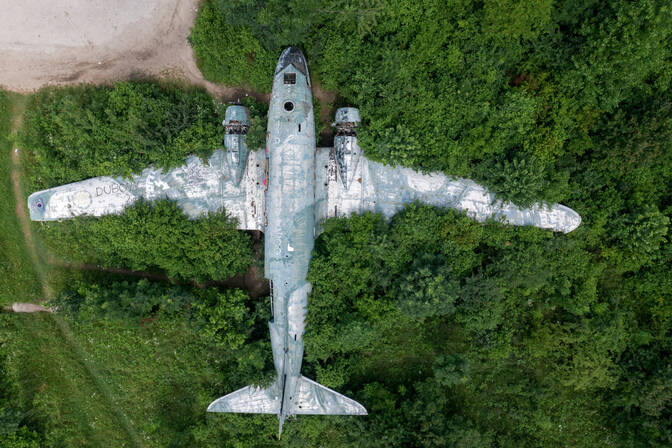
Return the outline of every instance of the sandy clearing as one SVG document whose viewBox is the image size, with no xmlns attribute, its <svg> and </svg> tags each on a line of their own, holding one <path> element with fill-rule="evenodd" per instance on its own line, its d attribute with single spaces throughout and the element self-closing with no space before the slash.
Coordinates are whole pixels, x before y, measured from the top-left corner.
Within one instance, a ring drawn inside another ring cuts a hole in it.
<svg viewBox="0 0 672 448">
<path fill-rule="evenodd" d="M 187 40 L 196 16 L 199 0 L 49 0 L 4 0 L 0 17 L 0 86 L 12 91 L 29 92 L 46 85 L 66 85 L 86 82 L 103 83 L 142 76 L 147 76 L 183 79 L 206 88 L 213 95 L 221 99 L 234 99 L 245 95 L 245 90 L 217 85 L 205 80 L 196 66 L 193 51 Z M 260 99 L 265 99 L 265 95 L 254 95 Z"/>
</svg>

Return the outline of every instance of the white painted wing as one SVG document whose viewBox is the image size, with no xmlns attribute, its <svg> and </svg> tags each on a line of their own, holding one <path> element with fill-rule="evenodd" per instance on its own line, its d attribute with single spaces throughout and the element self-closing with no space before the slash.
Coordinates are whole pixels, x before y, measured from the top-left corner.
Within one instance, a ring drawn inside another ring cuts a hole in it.
<svg viewBox="0 0 672 448">
<path fill-rule="evenodd" d="M 264 185 L 265 155 L 261 150 L 249 153 L 247 166 L 240 184 L 236 184 L 226 161 L 225 152 L 219 150 L 214 152 L 206 164 L 196 156 L 190 156 L 184 165 L 165 172 L 160 169 L 148 168 L 129 179 L 118 177 L 98 177 L 37 192 L 30 195 L 28 201 L 31 219 L 37 221 L 65 219 L 83 215 L 96 216 L 119 213 L 140 198 L 151 201 L 166 198 L 176 201 L 179 207 L 191 218 L 197 218 L 211 211 L 216 211 L 224 207 L 229 215 L 238 219 L 240 229 L 253 230 L 263 230 L 265 209 Z"/>
<path fill-rule="evenodd" d="M 567 233 L 578 227 L 581 222 L 580 215 L 568 207 L 558 204 L 547 206 L 536 204 L 529 208 L 523 209 L 511 203 L 495 199 L 494 193 L 468 179 L 457 179 L 449 177 L 442 173 L 423 174 L 408 168 L 397 166 L 390 166 L 371 161 L 362 156 L 352 176 L 352 181 L 347 191 L 341 180 L 333 148 L 320 148 L 317 155 L 316 184 L 316 219 L 318 223 L 329 217 L 342 216 L 369 211 L 378 212 L 390 218 L 407 204 L 416 201 L 435 206 L 454 208 L 481 222 L 489 218 L 501 219 L 505 223 L 516 225 L 528 225 Z"/>
<path fill-rule="evenodd" d="M 281 399 L 275 392 L 275 388 L 264 389 L 253 386 L 246 386 L 234 392 L 219 398 L 211 403 L 206 410 L 209 412 L 251 413 L 270 414 L 276 414 L 280 412 Z"/>
</svg>

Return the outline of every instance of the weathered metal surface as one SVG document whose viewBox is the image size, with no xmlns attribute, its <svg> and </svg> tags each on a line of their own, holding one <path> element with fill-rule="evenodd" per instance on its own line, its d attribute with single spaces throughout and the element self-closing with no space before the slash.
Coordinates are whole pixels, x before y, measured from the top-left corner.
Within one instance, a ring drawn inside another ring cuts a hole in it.
<svg viewBox="0 0 672 448">
<path fill-rule="evenodd" d="M 280 412 L 281 398 L 279 389 L 275 384 L 271 387 L 266 389 L 254 386 L 247 386 L 214 401 L 208 407 L 208 412 L 254 413 L 269 414 L 277 414 Z"/>
<path fill-rule="evenodd" d="M 239 184 L 241 180 L 247 164 L 248 150 L 246 143 L 246 136 L 250 124 L 249 109 L 243 106 L 235 105 L 227 108 L 225 114 L 225 118 L 222 124 L 225 130 L 224 144 L 226 149 L 226 155 L 228 164 L 233 175 L 234 184 Z"/>
<path fill-rule="evenodd" d="M 341 107 L 336 110 L 335 115 L 335 120 L 332 126 L 337 128 L 337 135 L 342 135 L 341 129 L 351 127 L 357 127 L 361 122 L 360 112 L 358 108 L 350 107 Z"/>
<path fill-rule="evenodd" d="M 303 74 L 303 81 L 310 86 L 310 76 L 305 58 L 302 52 L 296 47 L 289 47 L 283 51 L 279 58 L 275 72 L 275 79 L 277 79 L 277 75 L 290 65 L 294 67 L 287 75 L 291 75 L 296 72 Z"/>
<path fill-rule="evenodd" d="M 384 165 L 361 157 L 350 176 L 354 179 L 346 189 L 342 177 L 343 170 L 338 169 L 339 158 L 334 148 L 319 148 L 316 158 L 316 218 L 319 225 L 327 217 L 344 216 L 369 211 L 382 213 L 389 219 L 407 204 L 416 201 L 436 206 L 454 208 L 464 212 L 473 219 L 482 222 L 490 218 L 498 219 L 505 223 L 516 225 L 527 225 L 567 233 L 578 227 L 582 221 L 580 215 L 564 205 L 556 204 L 549 206 L 534 204 L 531 208 L 523 209 L 510 202 L 497 200 L 494 194 L 484 187 L 468 179 L 451 178 L 442 173 L 422 174 L 406 167 Z M 349 136 L 351 151 L 361 153 L 356 141 L 356 137 Z M 338 172 L 339 179 L 334 179 L 333 172 Z"/>
<path fill-rule="evenodd" d="M 141 198 L 151 201 L 165 198 L 173 200 L 190 218 L 197 218 L 211 211 L 216 211 L 224 207 L 231 216 L 237 218 L 241 229 L 260 230 L 264 228 L 265 199 L 263 183 L 265 155 L 260 151 L 250 153 L 241 183 L 235 183 L 235 164 L 232 169 L 226 159 L 226 151 L 216 150 L 206 163 L 196 156 L 190 156 L 184 165 L 164 173 L 161 169 L 148 168 L 128 179 L 117 177 L 99 177 L 65 185 L 34 193 L 27 198 L 31 219 L 37 221 L 46 221 L 71 218 L 79 215 L 100 216 L 117 213 Z"/>
</svg>

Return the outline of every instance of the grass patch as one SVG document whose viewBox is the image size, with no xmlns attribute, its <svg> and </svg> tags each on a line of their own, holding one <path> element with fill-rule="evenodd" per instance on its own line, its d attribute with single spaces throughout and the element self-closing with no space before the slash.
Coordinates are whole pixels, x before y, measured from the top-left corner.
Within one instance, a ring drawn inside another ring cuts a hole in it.
<svg viewBox="0 0 672 448">
<path fill-rule="evenodd" d="M 267 313 L 258 313 L 243 291 L 198 290 L 141 280 L 137 282 L 118 281 L 121 277 L 94 273 L 70 273 L 71 290 L 54 303 L 60 310 L 58 314 L 0 315 L 0 361 L 5 353 L 10 376 L 17 385 L 19 409 L 26 416 L 20 423 L 41 435 L 44 446 L 82 447 L 87 446 L 224 446 L 237 429 L 221 425 L 222 419 L 206 418 L 206 406 L 219 395 L 258 380 L 260 375 L 270 372 L 272 361 L 266 340 L 258 342 L 257 335 L 268 319 Z M 271 441 L 277 429 L 277 419 L 261 419 L 266 434 Z"/>
<path fill-rule="evenodd" d="M 12 110 L 13 104 L 18 104 L 21 99 L 16 95 L 0 91 L 0 177 L 2 184 L 0 191 L 0 209 L 4 210 L 0 215 L 0 307 L 13 302 L 31 302 L 38 301 L 41 297 L 41 291 L 39 278 L 29 254 L 16 212 L 16 205 L 12 177 Z"/>
<path fill-rule="evenodd" d="M 109 405 L 84 363 L 88 360 L 81 357 L 81 351 L 67 341 L 58 322 L 59 317 L 49 314 L 32 314 L 28 315 L 11 315 L 6 324 L 10 368 L 17 370 L 14 375 L 18 380 L 20 395 L 19 401 L 26 412 L 23 422 L 45 435 L 48 446 L 130 446 L 128 434 L 118 416 Z"/>
</svg>

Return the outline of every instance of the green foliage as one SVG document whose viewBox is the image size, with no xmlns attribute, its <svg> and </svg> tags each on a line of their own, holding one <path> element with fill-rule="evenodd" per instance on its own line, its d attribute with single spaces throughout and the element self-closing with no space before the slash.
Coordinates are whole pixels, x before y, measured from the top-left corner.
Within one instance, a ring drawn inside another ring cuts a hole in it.
<svg viewBox="0 0 672 448">
<path fill-rule="evenodd" d="M 158 313 L 168 316 L 181 312 L 193 300 L 193 296 L 183 289 L 178 287 L 167 287 L 159 283 L 153 283 L 145 279 L 132 282 L 104 282 L 96 281 L 89 283 L 79 279 L 74 282 L 57 298 L 49 302 L 51 306 L 58 308 L 59 312 L 82 321 L 93 322 L 100 319 L 123 322 L 128 321 L 138 322 L 143 318 Z"/>
<path fill-rule="evenodd" d="M 198 65 L 205 77 L 210 80 L 228 85 L 245 85 L 262 92 L 270 91 L 272 76 L 277 56 L 265 50 L 252 33 L 243 27 L 230 24 L 225 17 L 218 13 L 216 7 L 208 0 L 201 6 L 189 39 L 195 51 Z"/>
<path fill-rule="evenodd" d="M 37 434 L 33 431 L 28 430 L 26 427 L 21 427 L 20 429 L 9 434 L 0 435 L 0 441 L 5 448 L 40 448 L 40 440 Z"/>
<path fill-rule="evenodd" d="M 502 162 L 498 162 L 485 174 L 491 181 L 496 191 L 502 191 L 501 197 L 518 204 L 522 207 L 528 207 L 533 204 L 545 187 L 544 170 L 543 165 L 534 159 L 515 159 L 511 162 L 506 160 Z"/>
<path fill-rule="evenodd" d="M 521 446 L 602 446 L 608 438 L 626 446 L 630 436 L 620 429 L 626 412 L 642 415 L 628 423 L 629 430 L 645 436 L 652 446 L 666 446 L 670 427 L 666 422 L 669 403 L 665 358 L 657 354 L 661 344 L 670 348 L 669 326 L 662 330 L 671 317 L 669 292 L 663 293 L 669 280 L 653 288 L 634 282 L 639 299 L 627 300 L 628 290 L 615 294 L 609 283 L 617 268 L 624 274 L 632 269 L 612 254 L 628 255 L 632 249 L 615 236 L 610 251 L 598 253 L 590 234 L 591 226 L 565 237 L 532 228 L 505 227 L 494 223 L 480 225 L 452 211 L 412 205 L 387 224 L 374 214 L 327 222 L 325 233 L 318 239 L 309 277 L 314 286 L 309 306 L 306 346 L 307 365 L 315 368 L 316 378 L 352 392 L 368 406 L 372 417 L 352 432 L 358 446 L 435 446 L 467 443 L 476 446 Z M 653 236 L 631 238 L 649 249 L 648 260 L 657 260 L 665 253 L 664 219 L 653 213 L 617 221 L 621 231 Z M 639 366 L 637 392 L 628 389 L 633 374 L 625 372 L 623 361 L 644 351 L 652 353 L 647 367 Z M 647 279 L 671 277 L 667 263 L 640 263 Z M 638 300 L 653 300 L 653 308 L 636 304 Z M 629 407 L 624 409 L 624 395 L 614 390 L 627 390 Z M 664 331 L 653 336 L 651 325 Z"/>
<path fill-rule="evenodd" d="M 268 89 L 273 65 L 281 48 L 292 43 L 303 48 L 323 86 L 341 92 L 340 101 L 360 106 L 365 122 L 359 138 L 369 157 L 477 179 L 496 189 L 501 197 L 525 204 L 542 199 L 566 202 L 584 217 L 580 228 L 568 235 L 493 223 L 479 224 L 456 212 L 412 204 L 389 222 L 375 214 L 328 220 L 315 248 L 308 276 L 313 285 L 308 312 L 304 374 L 362 402 L 370 412 L 368 418 L 328 417 L 301 418 L 287 422 L 282 441 L 276 441 L 277 421 L 274 416 L 202 415 L 210 399 L 249 383 L 266 384 L 273 374 L 267 339 L 268 302 L 250 303 L 243 293 L 91 278 L 71 282 L 58 303 L 73 326 L 73 345 L 52 316 L 12 319 L 12 350 L 7 357 L 5 377 L 19 385 L 6 420 L 14 435 L 36 430 L 46 446 L 121 444 L 135 432 L 156 446 L 521 447 L 607 446 L 660 448 L 672 445 L 672 373 L 668 357 L 672 351 L 672 245 L 669 230 L 672 209 L 671 7 L 664 1 L 432 1 L 289 1 L 204 2 L 191 39 L 205 74 L 217 82 L 236 83 L 244 79 L 261 90 Z M 159 202 L 154 208 L 140 203 L 125 216 L 44 225 L 42 234 L 54 250 L 70 259 L 137 268 L 159 268 L 181 278 L 215 279 L 249 265 L 249 242 L 237 239 L 230 223 L 187 221 L 172 204 Z M 79 141 L 93 142 L 98 106 L 93 94 L 88 106 L 77 109 L 64 100 L 46 115 L 45 124 L 71 119 L 77 126 L 49 125 L 35 140 L 46 146 L 50 134 L 60 142 L 43 154 L 64 154 Z M 76 163 L 59 162 L 57 175 L 70 181 L 86 170 L 103 173 L 115 162 L 86 151 Z M 161 145 L 144 155 L 135 152 L 113 168 L 164 160 Z M 123 134 L 136 129 L 132 117 L 113 122 Z M 90 400 L 107 385 L 112 400 Z M 253 122 L 251 141 L 260 141 L 263 129 Z M 33 162 L 44 168 L 50 160 L 37 151 Z M 88 427 L 91 416 L 99 416 L 95 432 Z M 119 102 L 144 118 L 142 108 Z"/>
<path fill-rule="evenodd" d="M 149 203 L 140 201 L 129 207 L 122 215 L 110 215 L 100 218 L 82 217 L 62 222 L 41 224 L 38 229 L 47 246 L 58 255 L 71 261 L 97 264 L 109 267 L 125 267 L 133 270 L 162 269 L 170 278 L 194 279 L 198 281 L 219 280 L 244 272 L 253 260 L 250 236 L 236 230 L 235 222 L 227 218 L 225 211 L 214 213 L 197 220 L 191 220 L 171 201 L 165 200 Z"/>
<path fill-rule="evenodd" d="M 276 0 L 248 0 L 234 1 L 214 0 L 202 9 L 213 8 L 212 13 L 219 17 L 229 26 L 238 26 L 238 29 L 249 30 L 251 38 L 257 40 L 260 47 L 273 59 L 277 59 L 276 55 L 285 47 L 303 41 L 308 37 L 308 33 L 316 18 L 323 14 L 319 0 L 297 0 L 289 2 L 284 2 Z"/>
<path fill-rule="evenodd" d="M 201 330 L 202 336 L 213 343 L 232 349 L 238 349 L 245 341 L 247 333 L 254 320 L 249 314 L 244 304 L 248 297 L 244 292 L 237 290 L 222 292 L 212 289 L 200 295 L 201 300 L 195 306 L 201 319 L 207 323 Z"/>
<path fill-rule="evenodd" d="M 453 386 L 467 383 L 469 380 L 469 361 L 458 354 L 445 356 L 441 355 L 436 358 L 433 370 L 434 377 L 439 384 L 443 386 Z"/>
<path fill-rule="evenodd" d="M 241 100 L 241 104 L 249 108 L 250 112 L 250 124 L 246 138 L 247 145 L 250 150 L 265 149 L 266 141 L 266 130 L 268 106 L 264 103 L 258 101 L 252 97 L 248 96 Z"/>
<path fill-rule="evenodd" d="M 672 48 L 672 16 L 667 0 L 593 2 L 508 0 L 474 1 L 374 1 L 256 0 L 216 1 L 205 3 L 192 35 L 209 34 L 211 42 L 218 42 L 235 27 L 240 33 L 243 47 L 253 41 L 254 51 L 245 49 L 222 61 L 217 75 L 212 75 L 207 63 L 200 64 L 207 78 L 229 84 L 265 76 L 270 81 L 271 62 L 261 70 L 248 61 L 276 59 L 282 48 L 294 44 L 303 49 L 311 65 L 311 72 L 325 88 L 339 92 L 341 102 L 359 106 L 365 124 L 359 131 L 359 142 L 369 158 L 477 179 L 507 198 L 523 204 L 538 200 L 565 201 L 570 197 L 567 184 L 571 169 L 571 159 L 602 142 L 591 133 L 602 114 L 617 111 L 623 104 L 643 94 L 668 98 L 672 71 L 669 65 Z M 202 40 L 194 49 L 202 60 L 211 59 L 209 46 Z M 248 71 L 245 75 L 227 75 L 229 60 Z M 229 42 L 211 48 L 226 48 Z"/>
<path fill-rule="evenodd" d="M 174 86 L 161 86 L 155 83 L 118 82 L 112 87 L 77 86 L 62 89 L 44 88 L 30 98 L 24 117 L 20 137 L 21 145 L 32 152 L 32 164 L 30 171 L 31 188 L 42 189 L 91 177 L 106 175 L 127 175 L 140 171 L 150 165 L 167 168 L 181 165 L 189 154 L 208 155 L 220 144 L 221 132 L 214 102 L 204 90 L 185 92 Z"/>
<path fill-rule="evenodd" d="M 437 315 L 446 315 L 454 311 L 455 292 L 459 283 L 454 277 L 450 268 L 439 261 L 437 256 L 428 256 L 424 255 L 415 260 L 410 268 L 410 273 L 405 275 L 398 286 L 396 302 L 401 311 L 413 319 L 422 319 Z"/>
<path fill-rule="evenodd" d="M 244 292 L 237 290 L 193 289 L 146 281 L 121 281 L 115 277 L 90 274 L 78 277 L 53 304 L 61 310 L 61 315 L 0 316 L 0 409 L 4 409 L 6 397 L 11 397 L 21 425 L 6 434 L 0 432 L 1 446 L 121 446 L 135 443 L 141 446 L 226 446 L 229 436 L 214 419 L 204 417 L 205 408 L 217 395 L 232 391 L 252 381 L 262 382 L 272 370 L 272 358 L 266 342 L 268 313 L 260 313 Z M 277 430 L 277 420 L 268 419 L 265 431 L 272 436 Z M 5 367 L 9 368 L 12 388 L 7 386 Z M 228 319 L 214 317 L 225 308 Z"/>
</svg>

